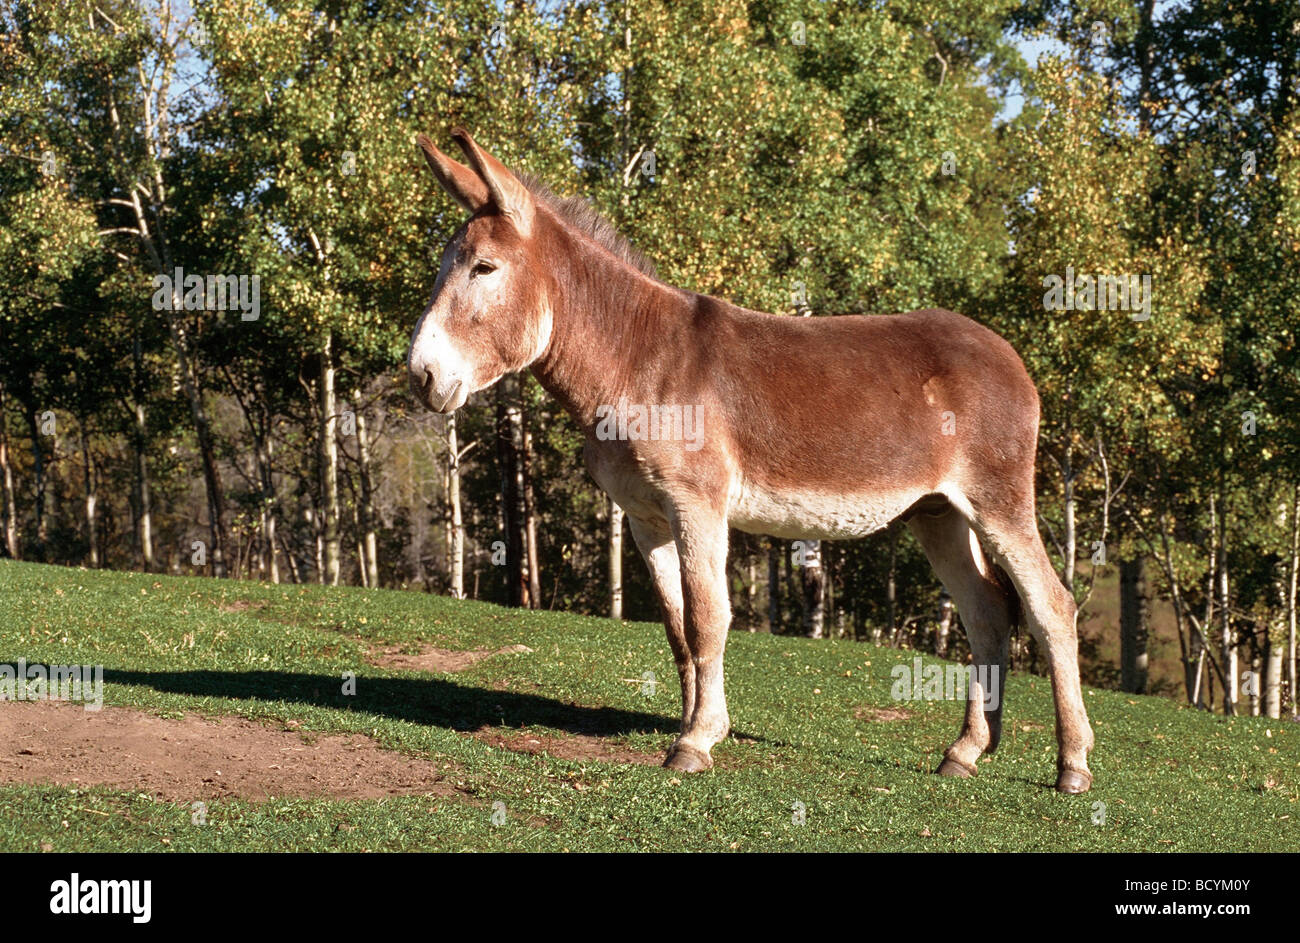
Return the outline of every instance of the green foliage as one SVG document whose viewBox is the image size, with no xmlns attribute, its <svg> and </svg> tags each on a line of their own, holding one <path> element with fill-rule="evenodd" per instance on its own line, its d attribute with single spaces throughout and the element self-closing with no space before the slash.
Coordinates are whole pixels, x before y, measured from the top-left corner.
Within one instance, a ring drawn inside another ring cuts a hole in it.
<svg viewBox="0 0 1300 943">
<path fill-rule="evenodd" d="M 157 4 L 105 0 L 88 16 L 74 5 L 17 1 L 0 8 L 0 434 L 16 477 L 19 541 L 25 552 L 80 563 L 90 543 L 77 504 L 98 484 L 105 562 L 126 566 L 141 510 L 140 475 L 152 476 L 159 546 L 185 547 L 207 511 L 195 501 L 204 403 L 241 540 L 269 507 L 302 579 L 313 578 L 322 499 L 315 449 L 322 426 L 314 383 L 328 337 L 343 402 L 372 419 L 374 478 L 381 481 L 381 582 L 446 589 L 442 429 L 410 415 L 402 368 L 410 331 L 434 285 L 440 250 L 465 217 L 425 173 L 411 140 L 464 124 L 508 165 L 535 175 L 563 195 L 584 194 L 656 263 L 663 280 L 764 311 L 821 316 L 951 306 L 1000 330 L 1022 354 L 1042 396 L 1039 511 L 1064 573 L 1097 541 L 1159 561 L 1159 591 L 1206 613 L 1212 535 L 1225 542 L 1236 629 L 1250 639 L 1280 612 L 1300 475 L 1300 354 L 1293 300 L 1300 292 L 1300 36 L 1293 11 L 1259 0 L 1162 5 L 1147 22 L 1142 3 L 956 0 L 827 5 L 784 0 L 377 3 L 359 0 L 200 0 L 192 20 L 160 19 Z M 542 604 L 591 612 L 605 608 L 605 500 L 583 471 L 579 430 L 528 378 L 522 383 L 542 551 Z M 504 572 L 485 559 L 501 532 L 501 473 L 489 394 L 460 414 L 469 568 L 482 598 L 507 599 Z M 166 258 L 188 270 L 260 277 L 261 317 L 152 310 L 149 283 Z M 827 549 L 838 607 L 880 623 L 890 536 Z M 1150 277 L 1150 319 L 1107 307 L 1046 308 L 1044 278 L 1075 274 Z M 906 536 L 895 559 L 899 615 L 928 620 L 939 588 Z M 348 555 L 363 538 L 360 455 L 345 442 L 342 523 Z M 627 614 L 649 619 L 656 609 L 628 539 Z M 33 432 L 33 417 L 49 408 L 76 434 L 47 440 Z M 1051 36 L 1061 52 L 1029 66 L 1017 42 Z M 738 538 L 736 548 L 763 573 L 766 544 Z M 270 485 L 261 480 L 250 439 L 267 447 Z M 1012 93 L 1024 95 L 1024 111 L 1003 121 Z"/>
</svg>

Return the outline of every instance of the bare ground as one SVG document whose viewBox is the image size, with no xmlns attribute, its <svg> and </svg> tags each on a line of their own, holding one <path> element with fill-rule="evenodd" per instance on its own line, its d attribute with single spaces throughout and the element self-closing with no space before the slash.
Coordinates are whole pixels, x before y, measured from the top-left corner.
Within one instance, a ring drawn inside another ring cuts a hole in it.
<svg viewBox="0 0 1300 943">
<path fill-rule="evenodd" d="M 412 794 L 456 795 L 459 791 L 446 779 L 451 768 L 383 749 L 367 736 L 318 734 L 275 728 L 241 718 L 206 719 L 190 713 L 174 720 L 127 708 L 105 707 L 99 711 L 86 711 L 81 705 L 62 702 L 0 702 L 0 784 L 48 783 L 69 786 L 101 786 L 148 793 L 165 800 L 184 802 L 199 799 L 239 798 L 259 802 L 274 797 L 324 797 L 360 800 Z"/>
<path fill-rule="evenodd" d="M 473 736 L 482 742 L 495 747 L 526 754 L 546 754 L 554 758 L 579 762 L 599 762 L 659 766 L 662 761 L 662 754 L 649 754 L 634 750 L 600 737 L 584 734 L 574 734 L 562 737 L 484 726 L 474 732 Z"/>
<path fill-rule="evenodd" d="M 853 718 L 873 722 L 893 722 L 907 719 L 912 716 L 912 712 L 902 708 L 880 708 L 864 706 L 854 710 Z"/>
</svg>

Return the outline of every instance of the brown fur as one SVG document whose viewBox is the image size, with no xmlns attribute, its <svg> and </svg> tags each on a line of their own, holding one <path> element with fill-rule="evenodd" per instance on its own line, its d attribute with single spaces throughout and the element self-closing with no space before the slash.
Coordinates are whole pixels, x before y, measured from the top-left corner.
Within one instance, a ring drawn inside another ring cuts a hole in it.
<svg viewBox="0 0 1300 943">
<path fill-rule="evenodd" d="M 1046 650 L 1057 706 L 1059 789 L 1077 793 L 1092 783 L 1086 760 L 1093 740 L 1079 688 L 1074 602 L 1055 575 L 1038 534 L 1034 514 L 1034 472 L 1039 406 L 1036 390 L 1016 352 L 999 335 L 964 317 L 938 308 L 893 316 L 813 318 L 774 317 L 663 284 L 639 255 L 583 201 L 561 201 L 534 181 L 521 181 L 459 130 L 452 132 L 471 165 L 464 168 L 423 138 L 419 143 L 440 182 L 473 214 L 448 244 L 432 301 L 414 332 L 409 365 L 413 390 L 432 408 L 449 412 L 505 373 L 529 367 L 587 433 L 586 460 L 595 480 L 627 511 L 632 534 L 654 578 L 682 684 L 683 731 L 666 764 L 689 771 L 710 767 L 709 749 L 730 730 L 721 671 L 730 612 L 725 575 L 728 527 L 787 537 L 852 537 L 905 517 L 957 604 L 978 665 L 998 666 L 1004 679 L 1010 627 L 1021 613 Z M 704 434 L 697 450 L 680 441 L 601 439 L 597 434 L 601 408 L 621 402 L 699 408 Z M 949 748 L 940 772 L 968 776 L 980 754 L 997 746 L 1001 701 L 994 710 L 971 701 L 961 736 Z"/>
</svg>

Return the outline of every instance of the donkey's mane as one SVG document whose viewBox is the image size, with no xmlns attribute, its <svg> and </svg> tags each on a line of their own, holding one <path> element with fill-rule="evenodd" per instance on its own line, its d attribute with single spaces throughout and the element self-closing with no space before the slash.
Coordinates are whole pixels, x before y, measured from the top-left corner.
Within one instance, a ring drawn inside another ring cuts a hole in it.
<svg viewBox="0 0 1300 943">
<path fill-rule="evenodd" d="M 585 235 L 610 252 L 617 258 L 646 275 L 656 277 L 655 264 L 638 250 L 603 216 L 594 209 L 588 200 L 580 196 L 562 198 L 555 194 L 546 184 L 527 173 L 516 173 L 520 180 L 534 197 L 547 205 L 566 223 Z"/>
</svg>

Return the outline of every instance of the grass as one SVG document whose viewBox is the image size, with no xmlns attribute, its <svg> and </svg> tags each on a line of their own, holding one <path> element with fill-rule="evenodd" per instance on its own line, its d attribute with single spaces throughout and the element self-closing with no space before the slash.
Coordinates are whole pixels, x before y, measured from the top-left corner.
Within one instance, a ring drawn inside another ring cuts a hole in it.
<svg viewBox="0 0 1300 943">
<path fill-rule="evenodd" d="M 856 643 L 733 633 L 728 645 L 727 678 L 734 737 L 716 748 L 717 770 L 689 777 L 654 767 L 562 760 L 495 749 L 468 734 L 481 725 L 518 728 L 562 738 L 583 731 L 647 753 L 665 750 L 677 725 L 677 684 L 661 626 L 552 613 L 536 613 L 399 591 L 291 586 L 60 568 L 7 561 L 0 563 L 0 662 L 104 665 L 106 703 L 171 715 L 185 711 L 301 724 L 308 731 L 365 733 L 392 750 L 450 763 L 462 797 L 415 796 L 363 801 L 276 799 L 209 803 L 207 825 L 193 825 L 189 807 L 129 792 L 49 786 L 0 786 L 0 851 L 530 850 L 951 851 L 1294 851 L 1300 848 L 1300 724 L 1257 718 L 1225 718 L 1191 710 L 1166 699 L 1084 689 L 1097 738 L 1092 793 L 1070 798 L 1053 792 L 1056 751 L 1049 684 L 1043 678 L 1014 674 L 1007 682 L 1004 744 L 973 780 L 940 779 L 930 773 L 959 727 L 959 703 L 892 700 L 890 668 L 915 654 Z M 533 652 L 496 655 L 454 676 L 393 671 L 367 664 L 364 640 L 478 649 L 525 643 Z M 873 720 L 871 710 L 901 707 L 912 713 L 901 720 Z M 648 697 L 638 682 L 646 670 L 665 680 Z M 342 673 L 357 673 L 357 694 L 342 695 Z M 508 810 L 504 825 L 490 821 L 497 801 Z"/>
</svg>

